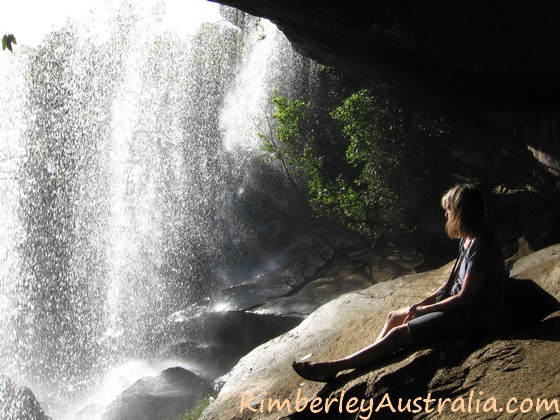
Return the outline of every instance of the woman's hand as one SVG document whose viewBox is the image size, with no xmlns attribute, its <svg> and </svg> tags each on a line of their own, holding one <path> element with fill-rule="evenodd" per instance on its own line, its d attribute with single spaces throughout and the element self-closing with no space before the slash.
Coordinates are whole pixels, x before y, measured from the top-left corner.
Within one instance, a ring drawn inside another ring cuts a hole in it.
<svg viewBox="0 0 560 420">
<path fill-rule="evenodd" d="M 404 322 L 406 322 L 416 317 L 417 315 L 417 308 L 420 306 L 416 303 L 410 306 L 406 317 Z"/>
<path fill-rule="evenodd" d="M 410 306 L 410 307 L 404 322 L 406 322 L 410 320 L 426 314 L 431 312 L 431 309 L 429 305 L 423 306 L 424 305 L 414 304 Z"/>
</svg>

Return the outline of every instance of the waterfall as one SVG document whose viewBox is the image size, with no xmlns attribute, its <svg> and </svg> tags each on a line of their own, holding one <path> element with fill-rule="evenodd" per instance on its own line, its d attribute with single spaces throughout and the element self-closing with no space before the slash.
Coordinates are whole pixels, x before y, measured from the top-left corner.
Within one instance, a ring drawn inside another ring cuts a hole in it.
<svg viewBox="0 0 560 420">
<path fill-rule="evenodd" d="M 94 37 L 83 22 L 69 23 L 62 29 L 51 33 L 38 47 L 22 47 L 13 54 L 3 53 L 0 60 L 2 118 L 0 122 L 0 255 L 3 261 L 0 270 L 0 361 L 3 373 L 32 388 L 53 416 L 68 412 L 70 404 L 100 384 L 107 372 L 131 360 L 154 358 L 170 333 L 162 329 L 163 321 L 177 310 L 208 304 L 214 291 L 236 282 L 272 245 L 259 234 L 258 223 L 288 207 L 287 190 L 279 170 L 263 161 L 257 132 L 267 129 L 266 113 L 270 114 L 270 96 L 274 87 L 290 93 L 305 91 L 315 78 L 315 66 L 292 50 L 287 40 L 271 23 L 246 16 L 237 27 L 225 21 L 204 24 L 192 35 L 156 30 L 153 22 L 133 6 L 124 4 L 112 12 L 103 37 Z"/>
</svg>

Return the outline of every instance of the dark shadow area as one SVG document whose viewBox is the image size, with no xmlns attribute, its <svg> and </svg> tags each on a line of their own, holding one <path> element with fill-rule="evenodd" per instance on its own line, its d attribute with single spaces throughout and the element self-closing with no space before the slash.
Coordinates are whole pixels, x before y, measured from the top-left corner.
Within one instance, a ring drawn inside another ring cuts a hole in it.
<svg viewBox="0 0 560 420">
<path fill-rule="evenodd" d="M 543 320 L 532 326 L 514 334 L 511 338 L 513 340 L 537 340 L 560 341 L 560 311 L 558 313 Z"/>
<path fill-rule="evenodd" d="M 204 368 L 206 379 L 212 380 L 226 373 L 245 355 L 259 345 L 272 339 L 294 328 L 303 320 L 299 317 L 268 314 L 262 314 L 239 310 L 211 312 L 204 312 L 181 322 L 174 322 L 172 326 L 175 342 L 162 350 L 161 355 L 167 357 L 171 357 L 199 365 Z"/>
<path fill-rule="evenodd" d="M 532 280 L 528 279 L 520 279 L 510 278 L 508 286 L 509 288 L 503 315 L 498 324 L 495 333 L 502 335 L 509 334 L 522 330 L 542 320 L 552 313 L 560 310 L 560 302 L 554 297 Z"/>
</svg>

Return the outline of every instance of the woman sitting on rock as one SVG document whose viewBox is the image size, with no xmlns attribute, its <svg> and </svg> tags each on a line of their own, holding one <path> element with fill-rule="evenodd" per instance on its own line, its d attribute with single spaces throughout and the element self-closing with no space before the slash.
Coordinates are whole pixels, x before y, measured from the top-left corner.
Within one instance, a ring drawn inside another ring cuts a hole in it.
<svg viewBox="0 0 560 420">
<path fill-rule="evenodd" d="M 456 185 L 444 195 L 441 202 L 447 219 L 446 230 L 451 238 L 461 239 L 459 256 L 448 281 L 437 290 L 421 301 L 410 306 L 390 313 L 378 338 L 374 343 L 351 355 L 340 359 L 322 362 L 294 362 L 292 366 L 301 377 L 312 381 L 327 382 L 334 379 L 338 372 L 349 369 L 362 368 L 378 362 L 389 356 L 397 350 L 407 346 L 444 338 L 457 337 L 475 337 L 483 335 L 488 331 L 502 306 L 506 281 L 502 252 L 498 243 L 485 224 L 485 204 L 480 192 L 474 185 Z"/>
</svg>

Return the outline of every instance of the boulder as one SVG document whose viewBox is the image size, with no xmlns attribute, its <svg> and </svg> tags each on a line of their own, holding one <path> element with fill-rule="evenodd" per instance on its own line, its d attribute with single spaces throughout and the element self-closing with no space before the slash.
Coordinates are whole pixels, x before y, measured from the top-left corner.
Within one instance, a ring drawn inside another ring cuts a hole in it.
<svg viewBox="0 0 560 420">
<path fill-rule="evenodd" d="M 10 378 L 4 375 L 0 375 L 0 419 L 7 420 L 17 420 L 21 419 L 38 420 L 47 420 L 52 419 L 46 415 L 34 394 L 28 387 L 16 385 Z"/>
<path fill-rule="evenodd" d="M 212 388 L 198 376 L 180 367 L 166 369 L 158 377 L 147 377 L 139 380 L 117 397 L 106 409 L 102 417 L 105 420 L 175 420 L 196 404 L 200 400 L 212 392 Z"/>
<path fill-rule="evenodd" d="M 201 376 L 210 381 L 226 373 L 238 362 L 241 357 L 259 345 L 291 329 L 301 321 L 301 317 L 284 316 L 273 314 L 264 314 L 241 310 L 227 310 L 214 312 L 204 312 L 191 317 L 185 317 L 177 316 L 172 327 L 176 341 L 161 352 L 162 357 L 182 360 L 197 367 Z"/>
<path fill-rule="evenodd" d="M 533 288 L 512 288 L 515 300 L 516 289 L 524 294 L 525 302 L 533 299 L 528 290 L 539 290 L 536 299 L 544 299 L 546 308 L 532 318 L 549 317 L 493 337 L 484 342 L 474 342 L 451 340 L 398 352 L 382 365 L 342 374 L 336 382 L 327 385 L 303 380 L 292 371 L 291 361 L 310 356 L 310 360 L 322 360 L 340 357 L 356 351 L 375 340 L 388 312 L 393 309 L 411 304 L 439 286 L 445 279 L 451 269 L 451 264 L 429 272 L 410 275 L 375 285 L 365 290 L 344 295 L 322 306 L 291 331 L 260 346 L 244 357 L 229 374 L 225 384 L 217 398 L 203 413 L 201 419 L 216 419 L 275 418 L 290 415 L 294 418 L 312 417 L 309 404 L 301 413 L 295 413 L 296 408 L 302 408 L 303 402 L 319 398 L 336 398 L 347 402 L 353 397 L 360 399 L 372 398 L 379 403 L 386 393 L 396 407 L 399 398 L 410 399 L 429 395 L 444 398 L 461 398 L 467 405 L 469 396 L 472 404 L 484 404 L 487 397 L 494 397 L 498 404 L 505 404 L 508 398 L 516 397 L 520 403 L 526 398 L 557 398 L 560 393 L 559 383 L 560 371 L 557 361 L 560 344 L 558 340 L 560 316 L 558 311 L 560 263 L 560 245 L 556 245 L 522 258 L 513 265 L 512 274 L 517 282 L 532 282 Z M 345 407 L 340 414 L 336 405 L 334 418 L 355 418 L 356 414 L 349 416 Z M 374 418 L 396 416 L 389 408 L 383 408 Z M 430 416 L 423 410 L 413 414 L 418 418 Z M 413 416 L 409 411 L 401 414 L 408 419 Z M 323 411 L 318 418 L 328 418 Z M 268 410 L 268 403 L 272 402 L 272 409 Z"/>
</svg>

